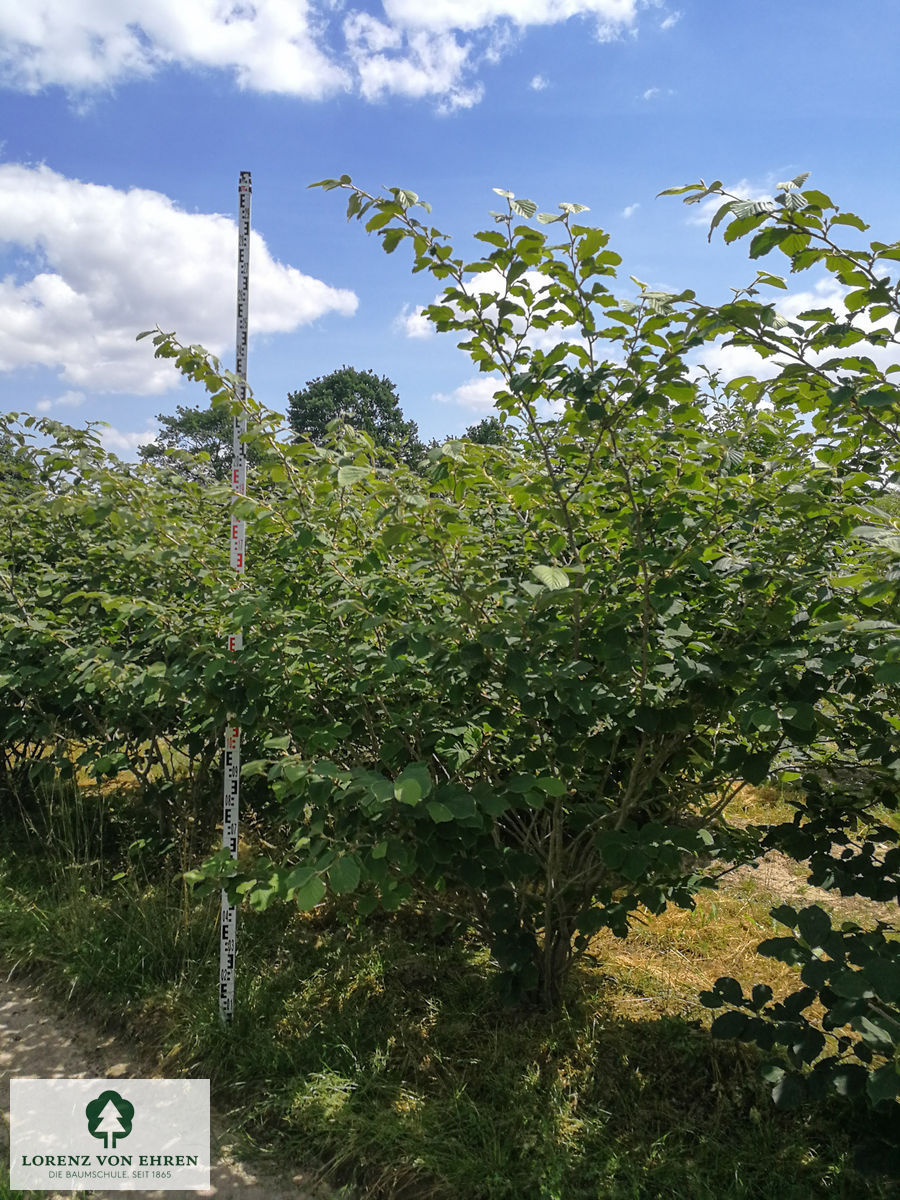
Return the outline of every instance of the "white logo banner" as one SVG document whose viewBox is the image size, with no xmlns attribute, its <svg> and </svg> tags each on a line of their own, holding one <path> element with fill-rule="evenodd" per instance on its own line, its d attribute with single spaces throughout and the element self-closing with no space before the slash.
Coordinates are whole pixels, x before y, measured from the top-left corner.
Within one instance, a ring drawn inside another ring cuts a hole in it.
<svg viewBox="0 0 900 1200">
<path fill-rule="evenodd" d="M 71 1191 L 156 1190 L 198 1190 L 210 1187 L 210 1080 L 182 1079 L 14 1079 L 10 1080 L 10 1185 L 15 1189 Z"/>
</svg>

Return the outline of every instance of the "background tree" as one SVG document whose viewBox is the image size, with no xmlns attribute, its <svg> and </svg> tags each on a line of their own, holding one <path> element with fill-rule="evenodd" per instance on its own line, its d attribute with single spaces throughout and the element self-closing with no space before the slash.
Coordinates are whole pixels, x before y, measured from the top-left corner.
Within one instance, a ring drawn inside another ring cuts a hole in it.
<svg viewBox="0 0 900 1200">
<path fill-rule="evenodd" d="M 379 377 L 371 370 L 361 371 L 345 365 L 327 375 L 307 382 L 305 388 L 288 395 L 288 421 L 299 438 L 308 438 L 318 445 L 325 441 L 328 423 L 341 416 L 354 428 L 371 436 L 378 447 L 413 465 L 424 456 L 425 448 L 419 438 L 416 422 L 404 418 L 395 386 L 387 376 Z"/>
<path fill-rule="evenodd" d="M 155 465 L 167 465 L 180 474 L 195 481 L 214 480 L 220 483 L 229 480 L 232 466 L 233 420 L 231 413 L 223 407 L 189 407 L 178 405 L 175 414 L 157 414 L 160 430 L 155 441 L 139 447 L 138 454 L 143 461 Z M 251 445 L 248 449 L 249 462 L 254 466 L 259 462 L 258 452 Z M 168 450 L 185 451 L 191 458 L 165 457 Z M 208 455 L 208 461 L 199 457 L 202 453 Z"/>
<path fill-rule="evenodd" d="M 483 445 L 501 445 L 505 443 L 506 438 L 502 424 L 496 416 L 489 415 L 477 423 L 468 427 L 463 435 L 466 440 Z"/>
<path fill-rule="evenodd" d="M 10 434 L 4 430 L 0 430 L 0 479 L 6 484 L 12 485 L 15 480 L 23 487 L 27 486 L 28 466 L 27 458 L 21 453 L 21 448 Z"/>
</svg>

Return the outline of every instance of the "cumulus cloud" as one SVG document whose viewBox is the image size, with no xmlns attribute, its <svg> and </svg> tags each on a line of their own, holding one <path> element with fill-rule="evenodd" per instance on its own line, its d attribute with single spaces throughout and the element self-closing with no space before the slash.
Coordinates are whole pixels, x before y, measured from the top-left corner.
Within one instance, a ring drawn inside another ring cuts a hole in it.
<svg viewBox="0 0 900 1200">
<path fill-rule="evenodd" d="M 133 458 L 137 448 L 154 440 L 156 435 L 155 427 L 149 426 L 143 431 L 137 432 L 121 431 L 106 423 L 97 430 L 102 445 L 106 450 L 115 453 L 123 453 Z"/>
<path fill-rule="evenodd" d="M 41 364 L 56 369 L 71 387 L 149 395 L 170 389 L 175 377 L 170 363 L 152 358 L 145 343 L 134 343 L 137 332 L 157 325 L 176 331 L 183 342 L 201 343 L 217 355 L 231 345 L 234 335 L 236 227 L 232 218 L 216 214 L 187 214 L 161 193 L 142 189 L 126 191 L 67 178 L 44 166 L 0 165 L 0 236 L 30 256 L 28 269 L 0 280 L 0 371 Z M 351 315 L 358 301 L 352 292 L 334 288 L 273 259 L 261 235 L 251 233 L 252 288 L 249 327 L 252 334 L 288 332 L 329 312 Z"/>
<path fill-rule="evenodd" d="M 393 23 L 412 28 L 475 30 L 505 19 L 520 27 L 554 24 L 576 16 L 591 18 L 603 24 L 630 26 L 636 18 L 637 0 L 431 0 L 424 4 L 419 0 L 384 0 L 383 6 L 388 19 Z"/>
<path fill-rule="evenodd" d="M 503 389 L 503 385 L 500 380 L 482 375 L 460 385 L 449 394 L 437 393 L 432 397 L 440 403 L 453 405 L 484 414 L 493 410 L 495 393 Z"/>
<path fill-rule="evenodd" d="M 530 79 L 529 87 L 533 90 L 538 91 L 545 90 L 549 85 L 548 81 L 542 74 L 537 74 Z"/>
<path fill-rule="evenodd" d="M 125 0 L 99 4 L 89 0 L 32 0 L 28 3 L 0 7 L 0 69 L 5 83 L 32 92 L 54 83 L 78 90 L 107 86 L 124 79 L 148 77 L 164 66 L 214 67 L 233 71 L 240 87 L 318 99 L 348 85 L 348 73 L 317 44 L 317 16 L 306 0 L 262 0 L 255 4 L 225 4 L 215 0 Z"/>
<path fill-rule="evenodd" d="M 426 339 L 432 337 L 435 332 L 434 327 L 424 314 L 424 306 L 416 306 L 412 312 L 409 305 L 404 305 L 403 309 L 394 322 L 394 327 L 410 339 Z"/>
<path fill-rule="evenodd" d="M 772 180 L 760 184 L 744 178 L 733 184 L 725 185 L 724 190 L 732 197 L 736 196 L 748 200 L 772 200 L 775 189 Z M 698 205 L 690 205 L 688 223 L 708 226 L 718 208 L 724 203 L 726 198 L 718 194 L 709 197 Z"/>
<path fill-rule="evenodd" d="M 53 398 L 43 398 L 36 403 L 37 410 L 41 412 L 46 412 L 56 407 L 80 407 L 85 401 L 86 397 L 84 392 L 70 390 L 57 397 Z"/>
<path fill-rule="evenodd" d="M 470 45 L 458 40 L 453 32 L 418 29 L 405 32 L 384 23 L 366 13 L 349 14 L 344 23 L 348 51 L 356 69 L 360 94 L 365 100 L 378 101 L 390 94 L 400 94 L 414 98 L 440 97 L 442 108 L 448 111 L 470 107 L 482 99 L 483 87 L 479 84 L 466 84 L 464 80 L 469 63 Z"/>
<path fill-rule="evenodd" d="M 660 24 L 660 29 L 666 31 L 674 27 L 682 17 L 681 11 L 676 10 L 666 16 Z"/>
<path fill-rule="evenodd" d="M 780 355 L 764 358 L 760 356 L 750 347 L 724 345 L 721 339 L 697 351 L 693 358 L 693 373 L 700 364 L 719 374 L 724 382 L 748 374 L 760 379 L 769 379 L 777 375 L 789 359 Z M 790 321 L 806 310 L 829 307 L 840 317 L 847 317 L 843 299 L 848 290 L 828 276 L 802 291 L 780 294 L 775 301 L 775 311 Z M 819 365 L 827 360 L 861 353 L 872 360 L 881 371 L 900 360 L 900 348 L 893 346 L 883 347 L 859 344 L 843 350 L 835 347 L 807 357 L 813 365 Z M 857 313 L 853 317 L 853 324 L 864 331 L 877 327 L 864 315 Z M 878 322 L 879 327 L 886 322 Z"/>
<path fill-rule="evenodd" d="M 622 211 L 622 216 L 627 219 L 631 218 L 641 205 L 638 201 L 625 207 Z"/>
<path fill-rule="evenodd" d="M 645 101 L 651 101 L 666 97 L 670 97 L 675 94 L 674 90 L 670 88 L 663 89 L 659 87 L 654 86 L 645 90 L 642 94 L 641 98 Z"/>
<path fill-rule="evenodd" d="M 578 18 L 592 23 L 598 40 L 609 40 L 635 28 L 641 0 L 430 0 L 383 0 L 381 15 L 332 0 L 151 0 L 31 0 L 0 6 L 0 83 L 32 93 L 54 84 L 81 95 L 128 80 L 151 77 L 162 68 L 215 69 L 231 72 L 239 87 L 320 101 L 338 92 L 355 92 L 369 102 L 394 94 L 415 98 L 434 97 L 443 111 L 469 107 L 481 98 L 483 87 L 476 75 L 479 66 L 496 62 L 527 30 Z"/>
</svg>

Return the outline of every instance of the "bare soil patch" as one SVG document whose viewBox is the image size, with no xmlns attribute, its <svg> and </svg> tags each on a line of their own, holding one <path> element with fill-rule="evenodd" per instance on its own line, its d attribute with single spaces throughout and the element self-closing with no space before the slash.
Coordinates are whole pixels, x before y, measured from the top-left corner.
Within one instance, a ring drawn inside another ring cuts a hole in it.
<svg viewBox="0 0 900 1200">
<path fill-rule="evenodd" d="M 8 1162 L 9 1080 L 13 1077 L 50 1078 L 143 1078 L 164 1077 L 164 1071 L 143 1050 L 121 1038 L 104 1033 L 84 1015 L 42 996 L 37 983 L 5 974 L 0 974 L 0 1154 Z M 239 1197 L 243 1200 L 328 1200 L 333 1194 L 313 1184 L 313 1170 L 299 1170 L 290 1177 L 277 1177 L 237 1162 L 230 1147 L 226 1120 L 214 1110 L 211 1115 L 212 1143 L 212 1166 L 208 1191 L 146 1190 L 117 1193 L 90 1191 L 11 1193 L 20 1197 L 29 1196 L 49 1200 L 117 1195 L 169 1200 L 198 1196 Z"/>
</svg>

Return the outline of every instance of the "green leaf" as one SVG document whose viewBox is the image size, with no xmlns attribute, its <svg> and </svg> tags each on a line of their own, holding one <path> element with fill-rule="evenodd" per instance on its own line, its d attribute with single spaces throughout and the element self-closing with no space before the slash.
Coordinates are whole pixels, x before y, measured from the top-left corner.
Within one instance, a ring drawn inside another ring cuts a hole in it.
<svg viewBox="0 0 900 1200">
<path fill-rule="evenodd" d="M 772 758 L 771 754 L 763 752 L 745 753 L 742 757 L 741 775 L 746 782 L 754 786 L 758 786 L 764 782 L 769 774 Z"/>
<path fill-rule="evenodd" d="M 531 568 L 531 574 L 549 590 L 560 590 L 569 587 L 569 578 L 565 571 L 559 568 L 543 565 L 536 565 Z"/>
<path fill-rule="evenodd" d="M 354 891 L 360 882 L 361 872 L 357 863 L 351 857 L 339 857 L 332 863 L 327 872 L 329 884 L 333 892 L 337 894 L 344 894 Z"/>
<path fill-rule="evenodd" d="M 830 986 L 836 995 L 846 999 L 859 999 L 866 995 L 872 995 L 872 988 L 868 980 L 862 971 L 846 968 L 832 977 Z"/>
<path fill-rule="evenodd" d="M 755 201 L 749 200 L 736 202 L 733 210 L 735 217 L 741 220 L 758 216 L 776 211 L 774 201 L 765 199 Z"/>
<path fill-rule="evenodd" d="M 900 1097 L 900 1063 L 890 1062 L 878 1068 L 869 1075 L 866 1085 L 866 1092 L 871 1102 L 876 1105 L 882 1102 Z"/>
<path fill-rule="evenodd" d="M 851 212 L 842 212 L 831 218 L 831 225 L 847 225 L 855 228 L 861 231 L 867 231 L 870 227 L 860 217 Z"/>
<path fill-rule="evenodd" d="M 773 907 L 770 911 L 770 914 L 773 919 L 793 929 L 797 924 L 798 912 L 791 906 L 784 904 Z"/>
<path fill-rule="evenodd" d="M 426 803 L 426 808 L 432 820 L 436 823 L 445 823 L 453 821 L 454 818 L 452 813 L 443 803 L 433 800 Z"/>
<path fill-rule="evenodd" d="M 537 210 L 537 205 L 530 200 L 513 198 L 510 203 L 512 210 L 519 215 L 529 219 L 534 216 Z"/>
<path fill-rule="evenodd" d="M 549 795 L 558 797 L 566 794 L 566 787 L 562 780 L 555 777 L 535 777 L 534 782 L 535 787 Z"/>
<path fill-rule="evenodd" d="M 800 910 L 797 914 L 797 927 L 802 938 L 814 949 L 823 947 L 832 930 L 830 917 L 821 907 L 814 905 Z"/>
<path fill-rule="evenodd" d="M 869 1014 L 857 1017 L 852 1021 L 853 1026 L 861 1033 L 863 1040 L 878 1053 L 888 1055 L 894 1052 L 898 1040 L 898 1033 L 896 1020 L 892 1020 L 886 1015 L 870 1010 Z"/>
<path fill-rule="evenodd" d="M 578 240 L 576 247 L 576 261 L 583 262 L 594 255 L 606 244 L 607 236 L 602 229 L 591 229 Z"/>
<path fill-rule="evenodd" d="M 367 467 L 349 465 L 338 468 L 337 481 L 339 486 L 344 487 L 348 486 L 370 476 L 372 471 Z"/>
<path fill-rule="evenodd" d="M 408 234 L 408 230 L 394 228 L 386 231 L 383 236 L 382 241 L 383 249 L 389 254 L 393 252 L 399 244 Z"/>
<path fill-rule="evenodd" d="M 740 1005 L 743 1001 L 743 994 L 741 986 L 738 981 L 731 977 L 721 977 L 716 981 L 715 989 L 725 1002 L 732 1005 Z"/>
<path fill-rule="evenodd" d="M 774 732 L 780 730 L 781 724 L 778 713 L 773 709 L 766 707 L 759 707 L 750 714 L 750 721 L 752 725 L 764 732 Z"/>
<path fill-rule="evenodd" d="M 738 201 L 732 199 L 727 201 L 721 205 L 714 215 L 711 222 L 708 233 L 708 241 L 711 241 L 712 234 L 716 228 L 728 213 L 733 210 Z"/>
<path fill-rule="evenodd" d="M 298 888 L 304 888 L 316 875 L 315 868 L 306 865 L 302 865 L 293 868 L 285 877 L 284 882 L 284 886 L 287 891 Z"/>
<path fill-rule="evenodd" d="M 701 181 L 699 184 L 687 185 L 665 189 L 656 195 L 660 196 L 676 195 L 705 189 L 705 184 Z"/>
<path fill-rule="evenodd" d="M 412 764 L 404 769 L 394 782 L 394 797 L 401 803 L 412 806 L 417 804 L 431 792 L 433 784 L 427 766 L 423 764 Z"/>
<path fill-rule="evenodd" d="M 736 1038 L 743 1034 L 749 1023 L 749 1019 L 746 1013 L 734 1010 L 721 1014 L 712 1022 L 711 1031 L 713 1037 L 722 1039 L 729 1038 Z"/>
<path fill-rule="evenodd" d="M 794 1074 L 785 1074 L 772 1090 L 772 1097 L 777 1108 L 784 1110 L 791 1110 L 797 1108 L 806 1097 L 806 1090 L 803 1080 Z"/>
<path fill-rule="evenodd" d="M 326 887 L 320 878 L 316 875 L 303 886 L 298 889 L 294 898 L 299 911 L 308 911 L 312 909 L 323 900 L 326 894 Z"/>
<path fill-rule="evenodd" d="M 749 257 L 754 258 L 761 257 L 780 244 L 792 235 L 793 230 L 775 227 L 764 229 L 752 239 L 750 246 Z"/>
<path fill-rule="evenodd" d="M 620 872 L 628 879 L 636 882 L 643 877 L 647 870 L 650 860 L 644 850 L 637 846 L 633 846 L 626 853 Z"/>
</svg>

